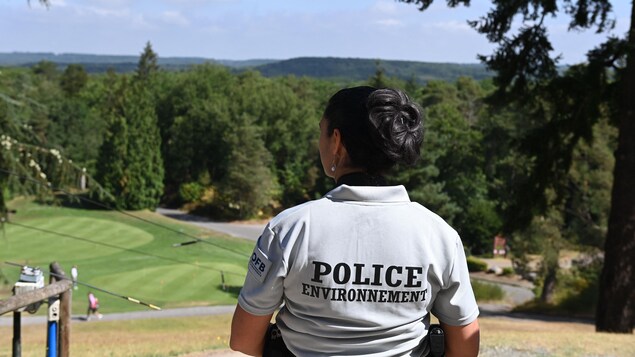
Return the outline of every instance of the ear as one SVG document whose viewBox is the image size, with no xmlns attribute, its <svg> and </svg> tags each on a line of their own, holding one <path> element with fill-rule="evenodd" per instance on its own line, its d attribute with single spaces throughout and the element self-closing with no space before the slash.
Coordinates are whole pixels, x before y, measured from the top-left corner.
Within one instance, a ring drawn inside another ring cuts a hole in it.
<svg viewBox="0 0 635 357">
<path fill-rule="evenodd" d="M 342 141 L 341 134 L 338 128 L 335 128 L 330 138 L 331 144 L 331 154 L 342 157 L 341 156 L 342 151 L 344 148 Z"/>
</svg>

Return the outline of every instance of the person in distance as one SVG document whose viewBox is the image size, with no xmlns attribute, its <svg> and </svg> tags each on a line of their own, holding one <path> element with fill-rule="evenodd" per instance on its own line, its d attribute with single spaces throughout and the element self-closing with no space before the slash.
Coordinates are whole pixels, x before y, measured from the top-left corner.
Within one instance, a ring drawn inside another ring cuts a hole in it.
<svg viewBox="0 0 635 357">
<path fill-rule="evenodd" d="M 430 324 L 430 313 L 438 318 L 444 330 L 447 356 L 477 356 L 479 348 L 478 307 L 471 287 L 463 245 L 457 233 L 443 219 L 420 204 L 411 201 L 404 186 L 388 186 L 382 175 L 397 164 L 414 165 L 419 157 L 423 134 L 423 121 L 421 109 L 403 91 L 362 86 L 340 90 L 330 98 L 320 123 L 319 154 L 325 174 L 335 180 L 336 187 L 321 198 L 285 210 L 270 221 L 257 242 L 248 265 L 248 271 L 232 321 L 230 348 L 250 355 L 343 356 L 425 356 L 431 348 L 426 337 Z M 270 325 L 271 318 L 277 309 L 275 325 Z"/>
</svg>

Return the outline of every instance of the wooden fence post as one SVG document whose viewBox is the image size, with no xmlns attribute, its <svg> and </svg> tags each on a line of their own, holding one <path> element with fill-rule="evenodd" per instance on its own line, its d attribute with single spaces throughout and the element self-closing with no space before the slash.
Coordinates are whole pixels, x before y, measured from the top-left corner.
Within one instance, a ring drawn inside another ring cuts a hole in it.
<svg viewBox="0 0 635 357">
<path fill-rule="evenodd" d="M 17 311 L 13 311 L 13 329 L 12 350 L 12 357 L 21 357 L 21 312 Z"/>
<path fill-rule="evenodd" d="M 46 299 L 52 296 L 58 295 L 72 288 L 72 282 L 68 279 L 63 281 L 59 281 L 48 285 L 43 288 L 34 290 L 18 295 L 12 296 L 5 300 L 0 300 L 0 315 L 4 314 Z"/>
<path fill-rule="evenodd" d="M 73 289 L 71 288 L 60 294 L 60 308 L 59 331 L 59 357 L 70 357 L 70 344 L 71 322 L 72 313 L 71 311 L 72 293 Z M 50 266 L 50 271 L 56 275 L 52 275 L 52 278 L 58 281 L 62 280 L 66 280 L 66 275 L 57 262 L 53 262 Z"/>
<path fill-rule="evenodd" d="M 21 354 L 21 314 L 18 310 L 29 305 L 40 302 L 50 297 L 60 295 L 60 299 L 59 342 L 59 356 L 65 357 L 69 357 L 70 353 L 70 332 L 72 288 L 73 284 L 71 280 L 66 278 L 64 273 L 56 261 L 50 265 L 52 275 L 50 284 L 40 288 L 14 295 L 5 300 L 0 300 L 0 315 L 13 311 L 13 357 L 19 357 Z"/>
</svg>

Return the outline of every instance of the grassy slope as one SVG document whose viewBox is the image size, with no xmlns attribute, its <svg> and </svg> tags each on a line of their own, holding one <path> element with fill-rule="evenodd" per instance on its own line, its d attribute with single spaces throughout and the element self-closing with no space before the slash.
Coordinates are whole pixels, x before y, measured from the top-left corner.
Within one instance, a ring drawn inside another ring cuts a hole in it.
<svg viewBox="0 0 635 357">
<path fill-rule="evenodd" d="M 191 241 L 191 237 L 112 211 L 78 209 L 40 205 L 23 200 L 12 202 L 11 207 L 19 212 L 11 218 L 16 223 L 64 234 L 96 242 L 95 243 L 28 229 L 12 224 L 5 224 L 4 235 L 0 235 L 0 262 L 8 261 L 38 266 L 46 270 L 51 262 L 58 261 L 68 275 L 73 264 L 78 265 L 80 281 L 121 295 L 130 296 L 165 308 L 181 306 L 231 304 L 235 303 L 236 293 L 244 278 L 247 258 L 253 246 L 253 242 L 228 237 L 176 222 L 150 212 L 133 212 L 134 215 L 210 241 L 215 245 L 200 243 L 176 248 L 172 247 L 173 243 Z M 146 308 L 96 290 L 96 294 L 100 299 L 102 312 L 128 311 Z M 86 295 L 90 289 L 81 285 L 74 292 L 73 313 L 84 313 L 86 308 Z M 19 277 L 19 269 L 2 264 L 0 268 L 12 283 Z M 221 270 L 225 272 L 225 280 L 230 289 L 226 292 L 221 289 Z M 121 247 L 128 250 L 112 248 L 98 243 Z M 4 289 L 0 296 L 5 298 L 8 291 Z"/>
<path fill-rule="evenodd" d="M 89 357 L 124 356 L 181 356 L 192 352 L 191 356 L 209 356 L 209 353 L 193 353 L 199 351 L 209 351 L 228 348 L 230 315 L 209 316 L 185 318 L 118 321 L 73 322 L 71 340 L 71 355 Z M 536 320 L 519 320 L 502 317 L 485 317 L 480 319 L 481 331 L 481 357 L 517 356 L 590 356 L 630 357 L 635 355 L 635 335 L 595 333 L 593 325 L 589 323 L 563 322 L 552 322 Z M 22 356 L 43 356 L 46 342 L 45 325 L 29 325 L 22 328 Z M 0 327 L 0 356 L 11 356 L 11 327 Z"/>
</svg>

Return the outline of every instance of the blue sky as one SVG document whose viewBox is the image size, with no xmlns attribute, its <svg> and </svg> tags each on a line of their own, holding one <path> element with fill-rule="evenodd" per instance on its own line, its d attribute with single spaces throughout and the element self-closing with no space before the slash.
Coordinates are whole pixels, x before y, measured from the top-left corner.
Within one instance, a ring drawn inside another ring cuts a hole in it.
<svg viewBox="0 0 635 357">
<path fill-rule="evenodd" d="M 471 7 L 447 8 L 444 0 L 437 0 L 426 12 L 420 13 L 416 7 L 391 0 L 54 0 L 49 10 L 42 7 L 34 0 L 8 0 L 0 0 L 0 52 L 39 52 L 138 55 L 149 40 L 156 52 L 162 57 L 189 56 L 234 60 L 259 58 L 282 59 L 305 56 L 325 56 L 441 62 L 475 63 L 477 54 L 489 54 L 494 47 L 467 25 L 466 20 L 476 20 L 490 8 L 488 0 L 472 0 Z M 564 64 L 581 62 L 587 50 L 599 43 L 607 35 L 597 36 L 591 30 L 581 33 L 567 32 L 568 18 L 549 19 L 549 30 L 555 46 L 555 53 L 562 54 Z M 615 0 L 613 17 L 618 21 L 613 34 L 621 36 L 628 30 L 631 1 Z"/>
</svg>

